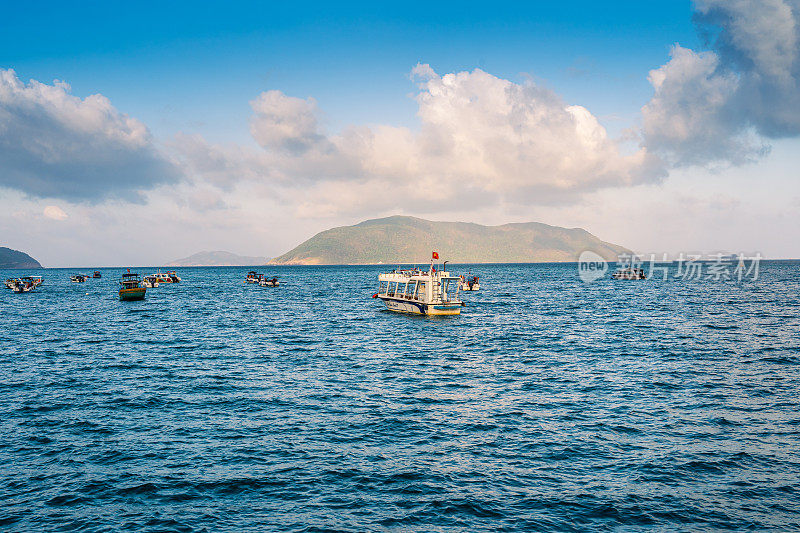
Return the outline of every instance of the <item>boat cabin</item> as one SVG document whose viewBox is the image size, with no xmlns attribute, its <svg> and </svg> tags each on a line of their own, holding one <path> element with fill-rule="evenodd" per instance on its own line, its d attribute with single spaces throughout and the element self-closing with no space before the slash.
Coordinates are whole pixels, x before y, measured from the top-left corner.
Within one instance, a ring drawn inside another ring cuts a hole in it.
<svg viewBox="0 0 800 533">
<path fill-rule="evenodd" d="M 397 269 L 391 272 L 379 275 L 379 288 L 374 297 L 382 300 L 389 310 L 416 314 L 435 315 L 459 315 L 463 303 L 458 296 L 460 285 L 460 277 L 452 275 L 445 270 L 437 270 L 432 263 L 429 271 L 422 271 L 418 269 Z"/>
<path fill-rule="evenodd" d="M 120 283 L 123 289 L 139 288 L 140 284 L 140 281 L 137 273 L 123 273 Z"/>
</svg>

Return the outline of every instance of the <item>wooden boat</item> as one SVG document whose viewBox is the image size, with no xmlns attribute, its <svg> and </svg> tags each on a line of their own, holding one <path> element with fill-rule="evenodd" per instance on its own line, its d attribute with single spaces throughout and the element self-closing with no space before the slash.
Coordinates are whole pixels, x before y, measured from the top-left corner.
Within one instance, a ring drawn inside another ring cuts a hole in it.
<svg viewBox="0 0 800 533">
<path fill-rule="evenodd" d="M 10 287 L 13 293 L 26 293 L 34 290 L 36 286 L 33 281 L 29 281 L 24 278 L 14 280 Z"/>
<path fill-rule="evenodd" d="M 265 287 L 275 287 L 279 286 L 279 282 L 276 276 L 270 279 L 263 277 L 262 276 L 258 283 L 260 286 Z"/>
<path fill-rule="evenodd" d="M 88 277 L 88 276 L 81 274 L 75 274 L 70 277 L 71 282 L 77 283 L 81 283 L 85 282 Z"/>
<path fill-rule="evenodd" d="M 245 282 L 248 283 L 260 283 L 260 281 L 263 276 L 262 274 L 259 274 L 255 271 L 249 271 L 246 276 Z"/>
<path fill-rule="evenodd" d="M 5 281 L 5 286 L 9 289 L 13 289 L 19 282 L 28 283 L 32 285 L 34 289 L 43 283 L 43 278 L 40 276 L 26 276 L 21 278 L 10 278 Z"/>
<path fill-rule="evenodd" d="M 183 280 L 179 277 L 178 278 L 176 271 L 169 271 L 166 273 L 159 271 L 151 276 L 155 277 L 158 283 L 178 283 Z"/>
<path fill-rule="evenodd" d="M 613 279 L 622 280 L 642 280 L 646 279 L 646 276 L 644 270 L 640 268 L 633 268 L 630 267 L 617 270 L 612 276 Z"/>
<path fill-rule="evenodd" d="M 460 278 L 460 289 L 463 291 L 476 291 L 480 290 L 479 276 L 472 276 L 470 279 L 462 275 Z"/>
<path fill-rule="evenodd" d="M 120 282 L 121 287 L 119 291 L 119 297 L 121 301 L 142 300 L 145 298 L 146 290 L 141 284 L 138 274 L 128 271 L 122 275 L 122 278 Z"/>
</svg>

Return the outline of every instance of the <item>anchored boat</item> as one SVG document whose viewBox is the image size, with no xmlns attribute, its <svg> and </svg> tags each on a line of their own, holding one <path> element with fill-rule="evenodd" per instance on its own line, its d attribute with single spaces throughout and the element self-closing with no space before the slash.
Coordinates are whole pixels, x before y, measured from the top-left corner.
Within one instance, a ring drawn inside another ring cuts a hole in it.
<svg viewBox="0 0 800 533">
<path fill-rule="evenodd" d="M 19 278 L 10 278 L 5 280 L 5 284 L 6 288 L 14 290 L 21 282 L 24 285 L 31 285 L 34 289 L 43 283 L 43 278 L 40 276 L 26 276 Z M 14 292 L 20 292 L 19 290 Z M 26 290 L 21 292 L 27 292 Z"/>
<path fill-rule="evenodd" d="M 269 278 L 265 276 L 261 276 L 258 282 L 259 285 L 263 287 L 275 287 L 279 286 L 279 282 L 277 277 Z"/>
<path fill-rule="evenodd" d="M 146 288 L 157 288 L 159 285 L 158 277 L 154 275 L 147 275 L 142 280 L 142 286 Z"/>
<path fill-rule="evenodd" d="M 71 282 L 80 283 L 85 282 L 87 278 L 88 280 L 88 276 L 81 274 L 75 274 L 70 277 Z"/>
<path fill-rule="evenodd" d="M 37 285 L 33 282 L 32 278 L 28 277 L 26 278 L 17 278 L 6 281 L 6 285 L 15 293 L 26 293 L 34 290 Z"/>
<path fill-rule="evenodd" d="M 128 272 L 124 273 L 120 282 L 121 287 L 119 291 L 119 298 L 124 301 L 137 300 L 142 300 L 145 298 L 146 288 L 142 286 L 137 273 L 131 273 L 128 269 Z"/>
<path fill-rule="evenodd" d="M 163 273 L 159 270 L 156 274 L 153 275 L 158 283 L 177 283 L 181 282 L 181 278 L 177 276 L 176 271 L 168 271 L 167 273 Z"/>
<path fill-rule="evenodd" d="M 452 275 L 446 271 L 446 262 L 439 271 L 434 264 L 433 260 L 438 260 L 438 253 L 434 252 L 428 272 L 417 269 L 404 270 L 400 269 L 379 275 L 379 291 L 372 297 L 381 299 L 389 310 L 414 314 L 433 315 L 459 315 L 464 304 L 458 297 L 460 285 L 460 280 L 458 276 Z"/>
<path fill-rule="evenodd" d="M 463 291 L 476 291 L 480 290 L 479 276 L 466 277 L 462 275 L 460 278 L 460 289 Z"/>
<path fill-rule="evenodd" d="M 630 267 L 626 268 L 622 268 L 613 273 L 612 276 L 613 279 L 624 280 L 642 280 L 646 279 L 646 276 L 644 270 L 639 268 L 633 268 Z"/>
</svg>

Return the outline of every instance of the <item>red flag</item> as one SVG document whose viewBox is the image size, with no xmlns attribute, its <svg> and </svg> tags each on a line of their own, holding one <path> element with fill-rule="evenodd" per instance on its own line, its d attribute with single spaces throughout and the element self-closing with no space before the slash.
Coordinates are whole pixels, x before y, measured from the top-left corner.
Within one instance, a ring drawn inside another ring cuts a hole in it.
<svg viewBox="0 0 800 533">
<path fill-rule="evenodd" d="M 433 253 L 432 251 L 432 259 L 439 259 L 439 255 L 438 252 L 434 251 Z"/>
</svg>

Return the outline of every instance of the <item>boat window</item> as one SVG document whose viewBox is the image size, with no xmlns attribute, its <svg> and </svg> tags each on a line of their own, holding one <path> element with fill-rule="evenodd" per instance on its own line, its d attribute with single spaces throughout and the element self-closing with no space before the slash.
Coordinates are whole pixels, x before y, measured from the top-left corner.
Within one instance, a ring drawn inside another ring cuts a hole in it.
<svg viewBox="0 0 800 533">
<path fill-rule="evenodd" d="M 454 280 L 450 279 L 443 279 L 441 282 L 441 296 L 443 301 L 448 301 L 454 297 L 451 293 L 451 291 L 456 292 L 453 290 L 457 285 Z"/>
<path fill-rule="evenodd" d="M 424 300 L 426 297 L 426 282 L 422 281 L 421 281 L 419 282 L 418 282 L 415 294 L 415 298 L 419 300 Z"/>
<path fill-rule="evenodd" d="M 407 285 L 405 295 L 406 293 L 406 297 L 411 298 L 415 298 L 415 294 L 417 283 L 417 281 L 409 281 Z"/>
<path fill-rule="evenodd" d="M 403 283 L 404 282 L 398 282 L 398 289 L 397 296 L 404 296 L 405 294 L 406 289 L 407 285 L 407 282 Z"/>
<path fill-rule="evenodd" d="M 379 288 L 378 293 L 381 294 L 386 294 L 388 291 L 388 285 L 389 285 L 387 281 L 381 281 L 379 284 Z"/>
</svg>

